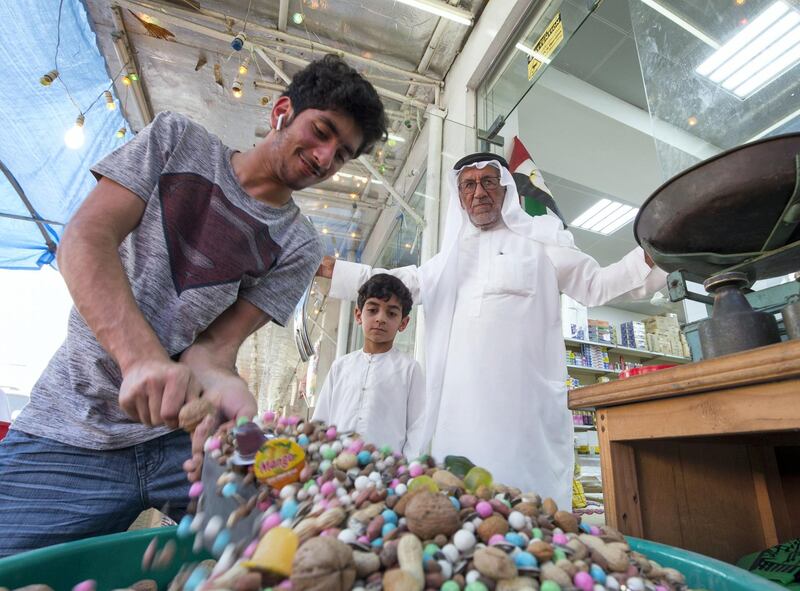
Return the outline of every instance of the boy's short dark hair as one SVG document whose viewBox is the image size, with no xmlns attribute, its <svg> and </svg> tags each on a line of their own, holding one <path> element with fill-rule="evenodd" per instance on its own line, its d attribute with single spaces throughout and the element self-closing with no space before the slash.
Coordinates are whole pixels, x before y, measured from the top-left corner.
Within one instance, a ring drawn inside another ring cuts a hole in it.
<svg viewBox="0 0 800 591">
<path fill-rule="evenodd" d="M 383 105 L 374 87 L 354 69 L 339 57 L 333 54 L 328 54 L 321 59 L 311 63 L 295 75 L 282 96 L 288 96 L 291 100 L 294 112 L 298 114 L 308 108 L 336 111 L 349 115 L 357 124 L 363 135 L 363 141 L 357 151 L 356 156 L 372 148 L 373 144 L 387 136 L 387 126 Z"/>
<path fill-rule="evenodd" d="M 376 298 L 384 301 L 388 301 L 392 295 L 396 296 L 400 303 L 402 310 L 402 317 L 409 316 L 413 303 L 411 292 L 401 280 L 389 274 L 381 273 L 373 276 L 359 288 L 358 293 L 357 305 L 359 309 L 363 310 L 366 300 L 370 298 Z"/>
</svg>

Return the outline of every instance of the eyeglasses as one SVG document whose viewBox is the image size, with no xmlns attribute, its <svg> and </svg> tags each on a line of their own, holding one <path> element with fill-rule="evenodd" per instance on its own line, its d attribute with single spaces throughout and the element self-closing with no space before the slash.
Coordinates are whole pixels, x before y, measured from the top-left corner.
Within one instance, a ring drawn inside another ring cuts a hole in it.
<svg viewBox="0 0 800 591">
<path fill-rule="evenodd" d="M 475 193 L 478 183 L 476 180 L 468 180 L 458 184 L 459 192 L 466 195 L 471 195 Z M 484 190 L 489 191 L 497 189 L 500 184 L 500 177 L 484 177 L 480 179 L 480 183 Z"/>
</svg>

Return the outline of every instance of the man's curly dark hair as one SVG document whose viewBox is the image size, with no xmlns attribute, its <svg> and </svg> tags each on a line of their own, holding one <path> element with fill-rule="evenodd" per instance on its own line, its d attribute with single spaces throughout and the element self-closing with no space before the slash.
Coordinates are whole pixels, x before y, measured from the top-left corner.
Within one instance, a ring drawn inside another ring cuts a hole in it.
<svg viewBox="0 0 800 591">
<path fill-rule="evenodd" d="M 370 298 L 376 298 L 384 301 L 388 301 L 392 295 L 396 296 L 400 303 L 402 310 L 402 317 L 409 316 L 413 303 L 412 296 L 410 291 L 402 281 L 396 277 L 385 273 L 380 273 L 374 275 L 359 288 L 358 292 L 357 305 L 360 310 L 363 310 L 366 300 Z"/>
<path fill-rule="evenodd" d="M 384 107 L 374 87 L 354 69 L 341 58 L 333 54 L 328 54 L 321 59 L 311 63 L 293 77 L 292 81 L 282 95 L 290 97 L 295 115 L 308 108 L 337 111 L 349 115 L 357 124 L 363 135 L 363 141 L 355 156 L 371 149 L 375 142 L 386 138 L 387 130 Z"/>
</svg>

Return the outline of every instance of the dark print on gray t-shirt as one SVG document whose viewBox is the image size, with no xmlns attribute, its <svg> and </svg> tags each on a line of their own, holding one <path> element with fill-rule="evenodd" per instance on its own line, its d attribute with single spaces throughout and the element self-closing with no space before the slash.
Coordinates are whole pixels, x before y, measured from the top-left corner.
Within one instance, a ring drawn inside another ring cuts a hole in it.
<svg viewBox="0 0 800 591">
<path fill-rule="evenodd" d="M 238 281 L 245 274 L 255 277 L 262 277 L 276 261 L 282 248 L 270 238 L 269 227 L 233 205 L 225 197 L 220 187 L 193 173 L 162 174 L 159 185 L 164 231 L 168 248 L 173 281 L 178 295 L 188 289 Z M 230 247 L 225 251 L 220 250 L 219 245 L 226 241 Z M 201 226 L 195 223 L 197 217 L 205 220 Z"/>
</svg>

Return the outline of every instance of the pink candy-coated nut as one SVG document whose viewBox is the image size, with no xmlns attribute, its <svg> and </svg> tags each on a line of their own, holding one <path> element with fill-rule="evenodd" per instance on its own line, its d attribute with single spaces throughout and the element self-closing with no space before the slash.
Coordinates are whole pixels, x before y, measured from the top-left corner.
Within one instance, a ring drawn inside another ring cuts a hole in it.
<svg viewBox="0 0 800 591">
<path fill-rule="evenodd" d="M 577 572 L 574 578 L 574 584 L 582 591 L 592 591 L 594 587 L 594 581 L 592 577 L 588 573 L 584 572 Z"/>
<path fill-rule="evenodd" d="M 408 469 L 407 466 L 403 465 L 399 467 L 398 468 L 397 473 L 398 475 L 402 475 L 406 473 Z"/>
<path fill-rule="evenodd" d="M 189 498 L 196 498 L 200 497 L 203 491 L 203 483 L 200 481 L 192 483 L 189 490 Z"/>
<path fill-rule="evenodd" d="M 362 535 L 357 538 L 357 541 L 364 544 L 370 544 L 370 540 L 368 536 Z"/>
<path fill-rule="evenodd" d="M 568 538 L 565 534 L 561 533 L 557 533 L 553 535 L 553 543 L 555 544 L 562 545 L 566 545 L 568 542 Z"/>
<path fill-rule="evenodd" d="M 272 422 L 275 418 L 275 416 L 276 416 L 274 411 L 266 411 L 263 415 L 263 421 L 266 423 Z"/>
<path fill-rule="evenodd" d="M 493 514 L 494 510 L 490 503 L 485 501 L 479 501 L 476 506 L 476 511 L 481 518 L 485 519 L 489 517 Z"/>
<path fill-rule="evenodd" d="M 213 437 L 209 440 L 208 445 L 208 450 L 210 451 L 219 450 L 221 447 L 221 438 L 219 437 Z"/>
<path fill-rule="evenodd" d="M 489 541 L 489 545 L 492 546 L 497 544 L 506 542 L 506 540 L 504 536 L 500 534 L 495 534 L 490 537 Z"/>
<path fill-rule="evenodd" d="M 262 523 L 260 530 L 260 535 L 263 536 L 266 532 L 280 524 L 282 520 L 279 513 L 273 513 L 266 517 Z"/>
<path fill-rule="evenodd" d="M 258 544 L 259 540 L 254 540 L 246 547 L 243 553 L 243 558 L 250 559 L 254 554 Z"/>
<path fill-rule="evenodd" d="M 290 591 L 293 587 L 292 583 L 290 579 L 286 579 L 280 583 L 277 588 L 286 591 Z"/>
<path fill-rule="evenodd" d="M 285 417 L 280 417 L 278 420 L 278 426 L 284 427 L 288 425 L 288 419 Z"/>
<path fill-rule="evenodd" d="M 415 478 L 422 475 L 424 472 L 424 470 L 422 466 L 418 464 L 414 464 L 416 465 L 411 466 L 409 470 L 409 474 L 410 474 L 412 478 Z"/>
<path fill-rule="evenodd" d="M 336 493 L 336 486 L 333 482 L 329 481 L 322 484 L 320 490 L 323 496 L 328 497 Z"/>
<path fill-rule="evenodd" d="M 328 428 L 326 432 L 326 436 L 328 440 L 333 440 L 336 438 L 337 432 L 336 428 L 332 426 Z"/>
<path fill-rule="evenodd" d="M 73 587 L 73 591 L 95 591 L 96 587 L 96 581 L 92 580 L 87 580 L 77 584 Z"/>
<path fill-rule="evenodd" d="M 590 531 L 591 535 L 595 535 L 596 536 L 600 535 L 601 531 L 597 526 L 590 526 Z"/>
<path fill-rule="evenodd" d="M 322 499 L 319 504 L 319 505 L 323 510 L 327 510 L 330 506 L 330 501 L 329 501 L 326 499 Z"/>
<path fill-rule="evenodd" d="M 267 500 L 265 501 L 259 502 L 257 505 L 258 510 L 263 513 L 264 512 L 271 506 L 271 502 Z"/>
<path fill-rule="evenodd" d="M 293 426 L 297 425 L 300 421 L 300 417 L 296 416 L 297 415 L 293 415 L 288 418 L 288 424 L 292 426 Z"/>
<path fill-rule="evenodd" d="M 670 591 L 667 589 L 668 588 L 661 585 L 657 585 L 659 586 L 656 586 L 656 590 L 654 591 Z"/>
<path fill-rule="evenodd" d="M 390 484 L 390 486 L 392 489 L 396 489 L 401 483 L 399 479 L 393 479 Z"/>
<path fill-rule="evenodd" d="M 357 440 L 354 440 L 351 447 L 357 455 L 357 453 L 364 447 L 365 443 L 364 441 L 360 439 L 355 439 Z"/>
</svg>

